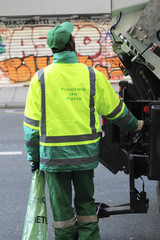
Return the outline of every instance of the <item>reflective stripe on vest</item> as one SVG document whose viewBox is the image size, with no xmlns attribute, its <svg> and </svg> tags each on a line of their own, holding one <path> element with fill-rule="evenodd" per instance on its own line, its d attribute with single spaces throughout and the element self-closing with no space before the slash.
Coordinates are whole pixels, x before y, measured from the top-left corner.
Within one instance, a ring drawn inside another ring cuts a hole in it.
<svg viewBox="0 0 160 240">
<path fill-rule="evenodd" d="M 48 159 L 40 158 L 41 164 L 49 166 L 62 166 L 66 165 L 65 166 L 81 164 L 91 163 L 97 161 L 98 161 L 99 157 L 99 154 L 97 154 L 97 155 L 89 157 L 74 158 L 69 159 L 68 158 L 66 162 L 66 159 Z"/>
<path fill-rule="evenodd" d="M 40 142 L 47 143 L 53 143 L 72 142 L 87 141 L 96 139 L 100 137 L 100 133 L 96 133 L 95 123 L 95 119 L 94 110 L 95 112 L 94 105 L 95 85 L 95 74 L 94 69 L 88 66 L 89 73 L 90 77 L 90 105 L 89 103 L 90 111 L 90 127 L 92 130 L 92 134 L 75 135 L 65 136 L 46 136 L 46 115 L 45 96 L 45 88 L 44 73 L 44 69 L 39 70 L 38 73 L 38 78 L 40 82 L 41 86 L 41 131 Z"/>
<path fill-rule="evenodd" d="M 92 215 L 90 216 L 77 216 L 77 221 L 81 223 L 87 223 L 94 222 L 98 222 L 98 218 L 97 215 Z"/>
<path fill-rule="evenodd" d="M 45 98 L 45 89 L 44 74 L 44 69 L 42 69 L 38 71 L 38 78 L 40 82 L 41 88 L 41 133 L 42 135 L 46 135 L 46 113 Z"/>
<path fill-rule="evenodd" d="M 54 228 L 65 228 L 75 225 L 75 219 L 73 218 L 65 221 L 54 221 Z"/>
<path fill-rule="evenodd" d="M 121 110 L 123 106 L 123 103 L 120 99 L 120 103 L 118 105 L 110 114 L 103 116 L 102 117 L 111 119 L 115 117 Z"/>
<path fill-rule="evenodd" d="M 38 120 L 34 120 L 29 118 L 25 116 L 24 117 L 24 122 L 28 123 L 30 125 L 34 126 L 39 127 L 39 121 Z"/>
</svg>

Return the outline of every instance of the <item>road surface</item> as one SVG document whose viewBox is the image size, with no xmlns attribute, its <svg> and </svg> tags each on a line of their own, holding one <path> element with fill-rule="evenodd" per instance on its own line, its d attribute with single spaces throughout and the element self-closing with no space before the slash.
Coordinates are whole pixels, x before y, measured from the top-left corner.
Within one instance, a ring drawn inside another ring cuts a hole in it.
<svg viewBox="0 0 160 240">
<path fill-rule="evenodd" d="M 0 170 L 1 168 L 0 178 L 0 240 L 21 240 L 23 229 L 24 221 L 32 175 L 30 171 L 30 164 L 27 162 L 23 138 L 24 138 L 23 129 L 23 110 L 9 109 L 2 109 L 0 112 Z M 100 219 L 99 223 L 101 239 L 104 240 L 160 240 L 160 215 L 158 211 L 156 195 L 156 181 L 150 181 L 144 177 L 146 191 L 150 202 L 150 206 L 147 214 L 135 214 L 110 216 L 109 218 Z M 129 183 L 128 176 L 120 172 L 116 175 L 114 175 L 108 170 L 100 164 L 95 171 L 95 198 L 97 202 L 103 202 L 111 206 L 126 203 L 129 201 L 128 187 Z M 53 239 L 52 214 L 50 209 L 47 186 L 46 189 L 47 208 L 48 216 L 48 222 L 49 240 Z M 136 187 L 141 190 L 142 184 L 142 180 L 136 180 Z"/>
</svg>

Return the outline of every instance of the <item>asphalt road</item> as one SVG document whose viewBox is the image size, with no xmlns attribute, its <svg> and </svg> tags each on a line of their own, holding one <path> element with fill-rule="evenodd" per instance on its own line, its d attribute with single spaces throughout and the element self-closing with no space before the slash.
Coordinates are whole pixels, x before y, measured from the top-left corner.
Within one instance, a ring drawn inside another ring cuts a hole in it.
<svg viewBox="0 0 160 240">
<path fill-rule="evenodd" d="M 0 170 L 1 168 L 0 177 L 0 240 L 21 240 L 26 210 L 30 188 L 32 174 L 30 172 L 30 166 L 26 159 L 26 155 L 23 140 L 24 137 L 22 123 L 23 125 L 23 110 L 0 110 Z M 146 191 L 150 202 L 150 206 L 147 214 L 135 214 L 110 216 L 109 218 L 100 219 L 99 223 L 101 238 L 103 240 L 160 240 L 160 215 L 158 211 L 156 195 L 156 181 L 150 181 L 144 177 Z M 97 202 L 103 202 L 111 206 L 126 203 L 129 201 L 128 187 L 129 183 L 128 176 L 121 172 L 116 175 L 114 175 L 99 163 L 99 167 L 95 171 L 95 198 Z M 49 240 L 53 239 L 52 219 L 52 215 L 49 204 L 48 191 L 46 186 L 47 209 L 48 215 L 48 220 Z M 141 180 L 136 180 L 136 187 L 141 190 L 142 182 Z"/>
</svg>

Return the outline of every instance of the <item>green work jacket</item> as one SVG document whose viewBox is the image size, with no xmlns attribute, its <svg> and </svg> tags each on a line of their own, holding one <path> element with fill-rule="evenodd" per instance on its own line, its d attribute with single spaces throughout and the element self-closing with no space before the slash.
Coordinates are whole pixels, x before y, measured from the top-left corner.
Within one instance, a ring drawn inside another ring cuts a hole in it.
<svg viewBox="0 0 160 240">
<path fill-rule="evenodd" d="M 123 102 L 119 99 L 112 86 L 105 76 L 100 72 L 95 69 L 79 63 L 53 63 L 48 66 L 38 71 L 34 76 L 30 84 L 27 97 L 24 120 L 25 145 L 28 155 L 28 161 L 40 161 L 40 169 L 46 171 L 57 172 L 94 169 L 98 165 L 99 155 L 99 144 L 101 128 L 100 124 L 99 115 L 107 118 L 119 125 L 121 127 L 131 131 L 137 129 L 137 120 L 129 111 Z"/>
</svg>

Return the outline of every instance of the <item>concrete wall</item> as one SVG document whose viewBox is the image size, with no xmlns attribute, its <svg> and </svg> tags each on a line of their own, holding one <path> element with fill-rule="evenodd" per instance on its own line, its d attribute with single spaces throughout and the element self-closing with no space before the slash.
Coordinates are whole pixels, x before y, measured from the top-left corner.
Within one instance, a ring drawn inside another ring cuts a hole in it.
<svg viewBox="0 0 160 240">
<path fill-rule="evenodd" d="M 88 0 L 90 1 L 83 0 L 79 1 L 79 0 L 44 0 L 13 0 L 15 1 L 9 0 L 1 0 L 0 3 L 0 16 L 11 16 L 42 15 L 57 15 L 78 14 L 93 14 L 110 13 L 110 8 L 111 0 Z"/>
<path fill-rule="evenodd" d="M 29 83 L 36 71 L 46 66 L 51 63 L 53 58 L 51 50 L 47 47 L 46 40 L 48 30 L 55 26 L 55 24 L 59 24 L 64 21 L 70 21 L 73 23 L 74 27 L 73 35 L 76 43 L 76 49 L 78 56 L 79 62 L 84 63 L 90 66 L 93 66 L 104 73 L 109 80 L 116 81 L 124 78 L 123 74 L 119 66 L 120 62 L 118 58 L 112 50 L 110 29 L 111 25 L 110 16 L 103 17 L 87 16 L 76 17 L 74 16 L 66 17 L 41 17 L 34 19 L 28 17 L 18 18 L 7 18 L 0 22 L 0 84 Z"/>
</svg>

